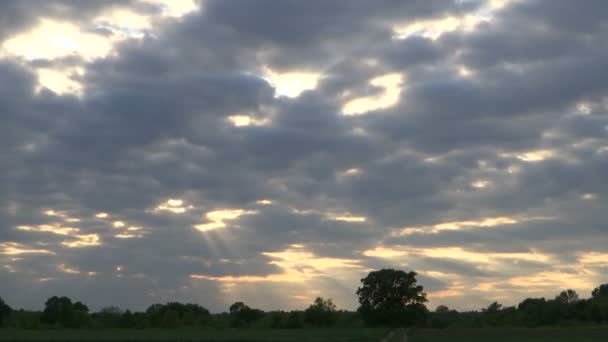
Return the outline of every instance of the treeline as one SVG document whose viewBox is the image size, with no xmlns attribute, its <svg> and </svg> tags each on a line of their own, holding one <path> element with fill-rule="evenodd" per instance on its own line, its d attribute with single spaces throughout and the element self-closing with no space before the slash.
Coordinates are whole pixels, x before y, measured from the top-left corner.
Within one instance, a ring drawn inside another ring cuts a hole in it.
<svg viewBox="0 0 608 342">
<path fill-rule="evenodd" d="M 602 285 L 593 290 L 590 298 L 583 299 L 573 290 L 564 290 L 552 299 L 540 298 L 527 298 L 516 306 L 504 307 L 496 301 L 480 311 L 459 312 L 441 304 L 432 313 L 424 306 L 427 299 L 422 286 L 417 284 L 415 272 L 407 272 L 389 269 L 371 272 L 367 277 L 361 280 L 362 286 L 357 290 L 360 306 L 356 312 L 339 311 L 331 299 L 317 298 L 306 310 L 285 312 L 281 311 L 266 312 L 249 306 L 242 302 L 233 303 L 225 313 L 214 314 L 200 305 L 174 302 L 152 305 L 142 312 L 134 312 L 116 307 L 106 307 L 97 312 L 90 312 L 88 306 L 65 297 L 51 297 L 45 302 L 43 311 L 14 310 L 0 298 L 0 327 L 32 329 L 43 328 L 108 328 L 141 329 L 155 328 L 174 329 L 185 327 L 194 327 L 219 329 L 230 328 L 257 328 L 294 329 L 310 327 L 345 327 L 352 328 L 366 326 L 411 326 L 440 329 L 452 327 L 468 328 L 497 326 L 526 327 L 569 325 L 608 324 L 608 284 Z"/>
<path fill-rule="evenodd" d="M 608 324 L 608 284 L 604 284 L 593 290 L 591 298 L 583 299 L 573 290 L 564 290 L 552 299 L 540 298 L 527 298 L 514 307 L 504 307 L 496 301 L 480 311 L 464 312 L 458 312 L 443 305 L 438 306 L 434 312 L 429 313 L 426 323 L 427 328 L 441 328 L 454 327 L 467 328 L 501 326 L 537 327 L 542 326 L 566 326 L 600 324 Z"/>
<path fill-rule="evenodd" d="M 151 328 L 172 329 L 191 327 L 222 329 L 229 328 L 258 328 L 295 329 L 309 327 L 327 327 L 331 326 L 352 327 L 364 325 L 357 313 L 337 310 L 331 299 L 326 300 L 319 297 L 306 310 L 286 312 L 282 311 L 275 311 L 265 312 L 259 309 L 252 308 L 241 302 L 236 302 L 229 307 L 228 312 L 213 314 L 207 309 L 197 304 L 172 302 L 164 304 L 156 304 L 152 305 L 142 312 L 133 312 L 112 306 L 103 308 L 97 312 L 90 312 L 88 306 L 80 302 L 73 302 L 70 298 L 53 296 L 46 301 L 43 311 L 13 310 L 0 297 L 0 327 L 9 328 L 32 329 L 64 328 L 73 329 L 147 329 Z"/>
</svg>

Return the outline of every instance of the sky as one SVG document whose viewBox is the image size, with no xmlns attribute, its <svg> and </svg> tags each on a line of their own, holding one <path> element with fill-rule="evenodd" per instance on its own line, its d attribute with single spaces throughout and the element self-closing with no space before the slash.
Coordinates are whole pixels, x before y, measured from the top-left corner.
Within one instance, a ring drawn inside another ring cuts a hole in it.
<svg viewBox="0 0 608 342">
<path fill-rule="evenodd" d="M 442 303 L 458 310 L 481 309 L 496 300 L 508 307 L 528 297 L 553 297 L 562 289 L 573 288 L 585 299 L 597 285 L 608 282 L 608 61 L 608 3 L 604 0 L 282 0 L 174 0 L 46 1 L 0 1 L 0 296 L 14 308 L 41 309 L 46 298 L 60 294 L 85 303 L 95 310 L 111 305 L 138 310 L 167 301 L 195 302 L 219 313 L 237 300 L 265 310 L 306 308 L 318 296 L 333 298 L 339 309 L 357 309 L 356 289 L 369 271 L 385 268 L 414 270 L 427 293 L 431 310 Z"/>
</svg>

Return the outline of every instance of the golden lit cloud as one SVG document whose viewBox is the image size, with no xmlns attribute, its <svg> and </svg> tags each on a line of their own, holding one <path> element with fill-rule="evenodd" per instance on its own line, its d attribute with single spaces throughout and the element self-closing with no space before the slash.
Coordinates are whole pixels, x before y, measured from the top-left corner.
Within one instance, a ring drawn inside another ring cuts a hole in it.
<svg viewBox="0 0 608 342">
<path fill-rule="evenodd" d="M 453 259 L 474 263 L 496 264 L 505 261 L 524 261 L 546 263 L 552 262 L 553 258 L 552 256 L 531 250 L 527 252 L 499 253 L 493 252 L 475 252 L 466 250 L 460 247 L 441 247 L 439 248 L 435 248 L 417 249 L 415 253 L 427 257 Z"/>
<path fill-rule="evenodd" d="M 180 17 L 186 14 L 198 10 L 197 2 L 192 0 L 143 0 L 143 1 L 157 5 L 159 5 L 163 8 L 162 12 L 164 16 Z"/>
<path fill-rule="evenodd" d="M 533 150 L 520 153 L 501 153 L 500 156 L 504 158 L 515 158 L 525 162 L 540 162 L 550 158 L 556 157 L 556 152 L 552 150 L 542 149 L 540 150 Z"/>
<path fill-rule="evenodd" d="M 2 46 L 9 54 L 24 57 L 31 60 L 40 58 L 51 59 L 73 55 L 79 55 L 88 60 L 107 56 L 112 48 L 112 44 L 110 40 L 102 36 L 81 31 L 79 27 L 73 24 L 44 19 L 29 32 L 20 34 L 5 41 Z"/>
<path fill-rule="evenodd" d="M 548 254 L 544 254 L 531 249 L 529 252 L 514 252 L 510 253 L 504 252 L 500 253 L 494 252 L 478 252 L 472 251 L 459 247 L 447 247 L 423 248 L 408 246 L 397 246 L 393 247 L 380 246 L 364 251 L 362 255 L 388 259 L 401 259 L 405 257 L 410 258 L 424 257 L 433 258 L 452 259 L 477 264 L 498 265 L 506 261 L 524 261 L 545 263 L 549 264 L 553 261 L 553 257 Z"/>
<path fill-rule="evenodd" d="M 243 215 L 249 215 L 257 213 L 256 211 L 248 211 L 240 209 L 220 209 L 222 210 L 217 210 L 206 213 L 206 219 L 211 222 L 208 223 L 195 225 L 194 228 L 202 232 L 213 230 L 226 227 L 226 223 L 223 221 L 227 221 L 236 219 Z"/>
<path fill-rule="evenodd" d="M 419 35 L 430 39 L 435 40 L 445 33 L 456 31 L 472 31 L 478 23 L 488 19 L 478 15 L 467 15 L 460 17 L 451 16 L 439 19 L 423 20 L 419 20 L 412 23 L 410 22 L 404 25 L 398 25 L 394 27 L 395 36 L 401 40 L 413 35 Z"/>
<path fill-rule="evenodd" d="M 229 116 L 228 119 L 233 125 L 237 127 L 256 126 L 262 126 L 267 125 L 271 122 L 270 121 L 269 119 L 256 119 L 255 117 L 247 115 L 232 115 L 234 116 Z"/>
<path fill-rule="evenodd" d="M 471 183 L 472 188 L 473 187 L 479 189 L 483 189 L 489 187 L 491 184 L 491 182 L 486 180 L 477 180 Z"/>
<path fill-rule="evenodd" d="M 319 257 L 299 246 L 292 245 L 291 248 L 278 252 L 267 252 L 262 254 L 273 259 L 270 263 L 275 265 L 281 268 L 282 272 L 280 273 L 263 276 L 248 275 L 242 276 L 220 276 L 220 277 L 192 274 L 191 279 L 200 279 L 211 280 L 226 283 L 248 283 L 271 282 L 298 283 L 304 283 L 320 276 L 334 272 L 335 270 L 354 269 L 361 269 L 360 260 L 336 258 Z"/>
<path fill-rule="evenodd" d="M 69 266 L 65 264 L 62 264 L 58 266 L 58 270 L 65 273 L 70 274 L 78 274 L 82 273 L 76 268 L 70 267 Z"/>
<path fill-rule="evenodd" d="M 68 71 L 60 71 L 51 69 L 42 68 L 38 69 L 38 80 L 39 84 L 36 90 L 38 93 L 43 88 L 47 88 L 57 94 L 68 94 L 81 95 L 82 86 L 71 77 L 72 72 Z"/>
<path fill-rule="evenodd" d="M 127 9 L 119 8 L 114 8 L 94 19 L 94 22 L 104 26 L 108 26 L 119 28 L 126 28 L 132 30 L 143 30 L 151 28 L 150 18 Z"/>
<path fill-rule="evenodd" d="M 590 193 L 586 193 L 582 195 L 581 194 L 581 199 L 584 200 L 593 200 L 597 198 L 598 197 L 594 194 Z"/>
<path fill-rule="evenodd" d="M 539 150 L 535 151 L 531 151 L 527 152 L 517 155 L 517 158 L 523 161 L 530 162 L 538 162 L 553 157 L 555 153 L 553 151 L 549 150 Z"/>
<path fill-rule="evenodd" d="M 175 214 L 182 214 L 186 212 L 188 210 L 193 209 L 193 206 L 187 206 L 189 207 L 184 206 L 184 204 L 183 200 L 179 199 L 168 199 L 166 202 L 162 203 L 154 209 L 155 212 L 162 211 L 167 211 L 171 212 Z"/>
<path fill-rule="evenodd" d="M 122 221 L 114 221 L 113 223 L 113 227 L 116 228 L 120 228 L 125 227 L 125 223 Z"/>
<path fill-rule="evenodd" d="M 355 216 L 350 213 L 343 213 L 339 214 L 333 213 L 331 213 L 326 215 L 327 218 L 331 220 L 339 221 L 352 222 L 364 222 L 368 219 L 367 218 L 363 216 Z"/>
<path fill-rule="evenodd" d="M 107 218 L 108 216 L 108 214 L 104 212 L 100 212 L 96 214 L 95 217 L 98 218 Z"/>
<path fill-rule="evenodd" d="M 578 262 L 581 264 L 589 266 L 608 266 L 608 253 L 592 252 L 588 252 L 586 253 L 581 253 L 579 256 Z"/>
<path fill-rule="evenodd" d="M 384 90 L 380 95 L 358 98 L 349 101 L 343 106 L 342 110 L 345 115 L 360 115 L 371 111 L 390 107 L 398 102 L 401 91 L 403 76 L 395 73 L 396 74 L 389 74 L 377 77 L 369 81 L 370 85 L 383 88 Z"/>
<path fill-rule="evenodd" d="M 62 246 L 63 245 L 70 248 L 75 248 L 90 247 L 100 245 L 100 237 L 96 234 L 83 234 L 79 235 L 76 235 L 74 240 L 66 241 L 62 242 Z"/>
<path fill-rule="evenodd" d="M 114 235 L 115 238 L 124 239 L 140 238 L 143 237 L 141 234 L 135 234 L 125 233 L 121 233 L 123 234 L 118 234 Z"/>
<path fill-rule="evenodd" d="M 357 175 L 361 173 L 361 169 L 357 168 L 352 168 L 343 172 L 344 175 L 349 176 Z"/>
<path fill-rule="evenodd" d="M 70 227 L 63 227 L 57 224 L 52 225 L 48 224 L 41 224 L 43 225 L 31 226 L 23 225 L 15 227 L 19 230 L 25 231 L 44 232 L 50 233 L 58 235 L 72 235 L 78 233 L 81 229 Z"/>
<path fill-rule="evenodd" d="M 404 251 L 400 249 L 395 248 L 381 247 L 376 247 L 376 248 L 364 251 L 363 255 L 370 257 L 386 258 L 387 259 L 402 257 L 408 254 Z"/>
<path fill-rule="evenodd" d="M 488 218 L 483 218 L 478 220 L 458 221 L 446 222 L 437 224 L 430 226 L 421 226 L 407 227 L 400 230 L 395 234 L 401 236 L 415 234 L 436 234 L 445 231 L 478 228 L 488 228 L 492 227 L 516 224 L 523 221 L 527 221 L 539 219 L 550 219 L 548 218 L 527 218 L 503 217 L 492 217 Z"/>
<path fill-rule="evenodd" d="M 544 271 L 530 275 L 514 277 L 509 279 L 504 282 L 510 285 L 522 288 L 527 290 L 531 289 L 553 291 L 557 289 L 564 289 L 568 288 L 579 289 L 590 289 L 597 285 L 592 280 L 594 274 L 587 270 L 583 269 L 573 273 L 569 273 L 554 271 Z"/>
<path fill-rule="evenodd" d="M 7 255 L 35 254 L 56 254 L 50 250 L 42 249 L 32 248 L 23 244 L 14 242 L 0 242 L 0 254 Z"/>
<path fill-rule="evenodd" d="M 427 295 L 431 298 L 435 299 L 439 299 L 451 297 L 457 297 L 461 296 L 467 292 L 467 288 L 466 287 L 461 285 L 456 285 L 458 286 L 450 286 L 446 289 L 437 291 L 427 291 Z"/>
<path fill-rule="evenodd" d="M 257 200 L 255 203 L 258 205 L 270 205 L 274 203 L 270 200 L 266 199 L 260 199 L 262 200 Z"/>
</svg>

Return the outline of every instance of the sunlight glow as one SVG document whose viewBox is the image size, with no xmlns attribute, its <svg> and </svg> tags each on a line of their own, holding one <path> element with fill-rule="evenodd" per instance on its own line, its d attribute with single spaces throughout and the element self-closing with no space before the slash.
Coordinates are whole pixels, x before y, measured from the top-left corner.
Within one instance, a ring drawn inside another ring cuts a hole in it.
<svg viewBox="0 0 608 342">
<path fill-rule="evenodd" d="M 399 249 L 384 247 L 376 247 L 376 248 L 364 251 L 363 255 L 370 257 L 384 258 L 388 259 L 400 257 L 407 255 L 407 252 L 404 251 Z"/>
<path fill-rule="evenodd" d="M 482 189 L 486 188 L 491 185 L 491 182 L 486 180 L 478 180 L 471 183 L 471 186 L 478 189 Z"/>
<path fill-rule="evenodd" d="M 161 6 L 163 10 L 162 13 L 165 16 L 176 17 L 180 17 L 184 15 L 197 10 L 198 8 L 196 1 L 190 0 L 142 0 L 142 1 L 150 3 Z"/>
<path fill-rule="evenodd" d="M 414 234 L 436 234 L 443 231 L 458 230 L 476 228 L 488 228 L 492 227 L 516 224 L 523 220 L 524 221 L 539 219 L 549 219 L 547 218 L 526 218 L 522 219 L 511 217 L 492 217 L 488 218 L 483 218 L 478 220 L 458 221 L 446 222 L 437 224 L 430 226 L 421 226 L 407 227 L 402 229 L 394 235 L 402 236 Z"/>
<path fill-rule="evenodd" d="M 488 19 L 478 15 L 465 15 L 467 16 L 459 17 L 451 16 L 440 19 L 424 20 L 419 20 L 412 23 L 408 23 L 404 25 L 398 25 L 393 28 L 396 38 L 400 39 L 404 39 L 413 35 L 417 35 L 434 40 L 438 39 L 442 34 L 455 31 L 472 31 L 478 23 Z"/>
<path fill-rule="evenodd" d="M 62 246 L 63 245 L 70 248 L 78 248 L 96 246 L 100 245 L 100 237 L 96 234 L 84 234 L 75 236 L 76 239 L 71 241 L 66 241 L 62 242 Z"/>
<path fill-rule="evenodd" d="M 32 248 L 20 243 L 12 242 L 0 242 L 0 254 L 5 255 L 10 255 L 33 254 L 56 254 L 50 250 L 42 249 L 38 249 Z"/>
<path fill-rule="evenodd" d="M 270 263 L 276 265 L 282 269 L 281 273 L 262 276 L 255 275 L 233 276 L 212 276 L 193 274 L 189 277 L 196 279 L 212 280 L 224 283 L 252 283 L 267 282 L 304 283 L 314 278 L 324 275 L 326 271 L 330 274 L 333 270 L 356 269 L 361 269 L 360 260 L 322 257 L 319 257 L 301 247 L 299 248 L 292 247 L 283 251 L 277 252 L 267 252 L 262 254 L 273 259 Z"/>
<path fill-rule="evenodd" d="M 96 214 L 95 217 L 98 218 L 107 218 L 109 215 L 107 213 L 103 212 L 100 212 Z"/>
<path fill-rule="evenodd" d="M 79 55 L 88 60 L 107 56 L 112 49 L 112 45 L 109 39 L 96 34 L 82 32 L 79 27 L 71 23 L 61 22 L 46 19 L 42 19 L 37 26 L 29 32 L 20 34 L 5 41 L 2 45 L 5 50 L 10 54 L 24 57 L 31 60 L 38 59 L 52 59 L 72 55 Z"/>
<path fill-rule="evenodd" d="M 589 272 L 583 269 L 579 272 L 569 273 L 554 271 L 544 271 L 531 275 L 515 277 L 509 279 L 505 282 L 513 286 L 520 287 L 527 290 L 532 289 L 544 289 L 549 290 L 570 288 L 577 289 L 588 289 L 592 288 L 596 285 L 592 280 Z"/>
<path fill-rule="evenodd" d="M 339 221 L 352 222 L 365 222 L 367 221 L 367 217 L 363 216 L 355 216 L 350 213 L 343 213 L 339 214 L 333 213 L 331 213 L 326 215 L 327 218 L 331 220 Z"/>
<path fill-rule="evenodd" d="M 608 266 L 608 253 L 590 252 L 586 253 L 583 253 L 579 255 L 579 257 L 578 262 L 585 265 L 600 266 Z"/>
<path fill-rule="evenodd" d="M 528 151 L 521 153 L 501 153 L 500 156 L 504 158 L 516 158 L 522 161 L 527 162 L 540 162 L 550 158 L 556 157 L 556 152 L 552 150 L 542 149 L 540 150 L 534 150 Z"/>
<path fill-rule="evenodd" d="M 580 196 L 582 197 L 579 197 L 583 200 L 593 200 L 597 198 L 598 197 L 594 194 L 590 193 L 586 193 Z"/>
<path fill-rule="evenodd" d="M 345 115 L 360 115 L 368 112 L 393 106 L 399 101 L 403 79 L 403 75 L 396 73 L 377 77 L 369 81 L 370 85 L 383 88 L 384 90 L 380 95 L 364 97 L 354 99 L 349 101 L 343 106 L 342 110 Z"/>
<path fill-rule="evenodd" d="M 38 72 L 38 80 L 39 84 L 36 90 L 39 93 L 44 87 L 59 95 L 68 94 L 81 95 L 82 86 L 78 82 L 71 78 L 69 72 L 63 72 L 51 69 L 42 68 L 37 70 Z"/>
<path fill-rule="evenodd" d="M 278 73 L 268 68 L 264 69 L 265 76 L 264 76 L 275 89 L 276 97 L 283 96 L 293 98 L 298 97 L 302 92 L 315 89 L 322 75 L 320 73 L 298 72 Z"/>
<path fill-rule="evenodd" d="M 57 224 L 49 225 L 51 224 L 42 224 L 37 226 L 32 226 L 22 225 L 15 227 L 19 230 L 26 231 L 42 232 L 46 232 L 58 235 L 65 235 L 63 236 L 72 235 L 78 233 L 81 229 L 70 227 L 63 227 Z"/>
<path fill-rule="evenodd" d="M 189 207 L 184 206 L 184 204 L 183 200 L 179 199 L 168 199 L 166 202 L 162 203 L 154 209 L 155 212 L 162 211 L 167 211 L 171 212 L 175 214 L 182 214 L 186 212 L 188 210 L 193 209 L 193 206 L 187 206 Z"/>
<path fill-rule="evenodd" d="M 205 215 L 206 219 L 211 222 L 203 224 L 198 224 L 193 227 L 202 232 L 213 230 L 226 227 L 226 223 L 223 221 L 227 221 L 236 219 L 243 215 L 247 215 L 256 214 L 256 211 L 248 211 L 240 209 L 222 209 L 209 212 Z"/>
<path fill-rule="evenodd" d="M 65 264 L 62 264 L 57 267 L 59 271 L 69 274 L 80 274 L 81 272 L 77 269 L 69 266 Z"/>
<path fill-rule="evenodd" d="M 115 234 L 114 237 L 120 239 L 125 239 L 140 238 L 144 236 L 138 234 L 122 233 L 120 234 Z"/>
<path fill-rule="evenodd" d="M 554 156 L 554 152 L 549 150 L 536 150 L 538 151 L 533 151 L 527 152 L 517 155 L 517 158 L 523 161 L 530 162 L 535 162 L 542 161 L 553 156 Z"/>
<path fill-rule="evenodd" d="M 270 123 L 270 119 L 257 119 L 252 116 L 246 115 L 236 115 L 232 116 L 229 116 L 228 119 L 235 127 L 258 126 L 262 126 L 267 125 Z"/>
<path fill-rule="evenodd" d="M 404 257 L 411 258 L 418 258 L 422 257 L 452 259 L 478 264 L 485 264 L 496 265 L 506 261 L 527 261 L 545 263 L 549 264 L 554 261 L 551 255 L 540 253 L 534 250 L 527 252 L 498 253 L 494 252 L 478 252 L 466 250 L 460 247 L 450 247 L 422 248 L 410 246 L 396 246 L 392 247 L 380 246 L 373 249 L 367 250 L 362 253 L 366 256 L 390 259 L 400 259 Z"/>
</svg>

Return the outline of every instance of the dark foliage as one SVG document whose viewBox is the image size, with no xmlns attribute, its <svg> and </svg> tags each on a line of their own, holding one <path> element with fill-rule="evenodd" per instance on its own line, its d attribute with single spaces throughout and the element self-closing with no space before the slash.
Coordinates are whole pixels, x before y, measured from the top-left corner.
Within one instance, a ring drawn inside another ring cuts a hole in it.
<svg viewBox="0 0 608 342">
<path fill-rule="evenodd" d="M 12 310 L 12 309 L 9 305 L 4 302 L 2 298 L 0 298 L 0 326 L 2 326 L 3 325 L 6 318 L 11 314 Z"/>
<path fill-rule="evenodd" d="M 371 272 L 367 277 L 361 280 L 363 286 L 357 290 L 360 306 L 358 310 L 367 324 L 376 326 L 380 325 L 391 326 L 409 326 L 415 324 L 421 324 L 425 323 L 427 310 L 424 304 L 427 300 L 422 286 L 417 284 L 416 273 L 390 269 L 383 269 L 383 270 Z"/>
<path fill-rule="evenodd" d="M 230 306 L 229 310 L 231 318 L 231 324 L 233 327 L 250 326 L 254 322 L 260 320 L 264 315 L 264 311 L 257 309 L 253 309 L 246 305 L 242 302 L 235 302 Z"/>
<path fill-rule="evenodd" d="M 422 287 L 416 284 L 416 273 L 391 270 L 381 270 L 370 274 L 362 280 L 363 286 L 357 290 L 361 305 L 358 312 L 338 311 L 332 300 L 319 297 L 304 311 L 280 311 L 266 312 L 251 308 L 242 302 L 237 302 L 231 305 L 228 313 L 211 314 L 206 308 L 196 304 L 185 304 L 174 302 L 152 305 L 144 312 L 124 311 L 117 307 L 107 307 L 90 314 L 87 306 L 80 302 L 73 302 L 70 298 L 54 296 L 48 299 L 42 312 L 21 310 L 12 310 L 0 297 L 0 322 L 2 327 L 23 329 L 54 328 L 112 328 L 133 329 L 156 328 L 173 329 L 183 327 L 207 327 L 221 329 L 232 327 L 250 328 L 297 329 L 308 327 L 328 327 L 355 328 L 365 325 L 403 326 L 412 325 L 437 329 L 449 328 L 517 327 L 564 326 L 608 324 L 608 283 L 594 289 L 590 298 L 582 298 L 573 290 L 560 291 L 553 299 L 539 298 L 526 298 L 514 307 L 504 307 L 496 301 L 478 311 L 458 312 L 440 304 L 434 312 L 428 312 L 423 303 L 427 300 Z"/>
<path fill-rule="evenodd" d="M 317 326 L 331 326 L 335 322 L 337 317 L 336 306 L 331 299 L 325 300 L 321 297 L 317 297 L 314 303 L 307 308 L 304 313 L 305 321 L 310 324 Z"/>
<path fill-rule="evenodd" d="M 46 301 L 44 310 L 41 317 L 42 322 L 51 325 L 55 325 L 67 328 L 81 328 L 87 326 L 89 322 L 88 307 L 80 302 L 72 303 L 70 298 L 53 296 Z"/>
</svg>

